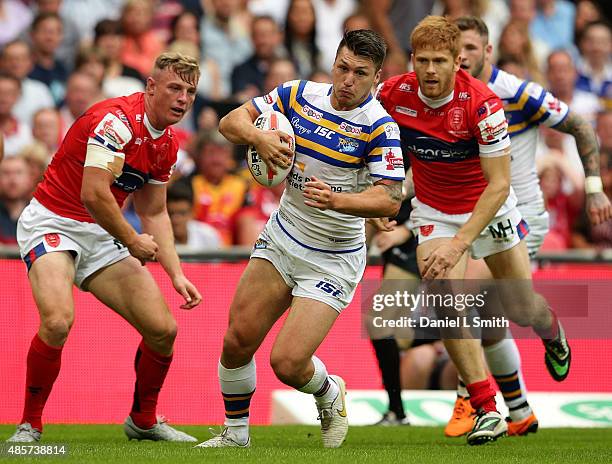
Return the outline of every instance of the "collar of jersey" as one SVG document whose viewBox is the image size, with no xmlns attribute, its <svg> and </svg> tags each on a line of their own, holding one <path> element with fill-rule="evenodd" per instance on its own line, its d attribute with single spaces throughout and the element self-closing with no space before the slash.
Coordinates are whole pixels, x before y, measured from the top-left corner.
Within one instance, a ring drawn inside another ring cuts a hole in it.
<svg viewBox="0 0 612 464">
<path fill-rule="evenodd" d="M 441 99 L 431 99 L 422 94 L 420 87 L 419 87 L 417 92 L 418 96 L 421 100 L 424 103 L 431 108 L 435 109 L 439 108 L 453 100 L 454 96 L 454 89 L 448 96 Z"/>
<path fill-rule="evenodd" d="M 147 129 L 151 135 L 153 139 L 157 139 L 164 135 L 165 131 L 165 130 L 160 131 L 154 128 L 150 122 L 146 113 L 145 114 L 143 120 L 144 120 L 144 124 Z"/>
</svg>

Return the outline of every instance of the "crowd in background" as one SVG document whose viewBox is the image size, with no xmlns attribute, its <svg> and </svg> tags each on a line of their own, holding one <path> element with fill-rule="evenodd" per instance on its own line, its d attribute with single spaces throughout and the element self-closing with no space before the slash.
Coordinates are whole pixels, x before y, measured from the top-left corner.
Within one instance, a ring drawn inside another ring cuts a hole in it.
<svg viewBox="0 0 612 464">
<path fill-rule="evenodd" d="M 304 79 L 328 83 L 336 49 L 344 30 L 368 28 L 378 30 L 390 46 L 381 79 L 409 71 L 410 31 L 427 14 L 443 14 L 453 18 L 471 14 L 484 18 L 490 30 L 495 61 L 500 68 L 549 88 L 553 94 L 591 122 L 596 129 L 601 144 L 601 172 L 606 194 L 612 196 L 612 31 L 602 9 L 605 1 L 576 0 L 301 0 L 0 0 L 0 131 L 5 137 L 5 158 L 0 164 L 0 243 L 15 243 L 15 223 L 70 125 L 91 105 L 106 98 L 142 91 L 156 55 L 167 49 L 199 58 L 202 72 L 193 109 L 176 128 L 181 149 L 168 194 L 168 206 L 177 242 L 203 251 L 237 245 L 252 245 L 280 198 L 283 186 L 268 190 L 252 182 L 243 162 L 243 153 L 224 139 L 216 130 L 219 118 L 248 99 L 268 92 L 286 80 Z M 592 228 L 584 213 L 584 174 L 573 138 L 542 127 L 537 159 L 541 184 L 551 219 L 551 229 L 542 250 L 577 248 L 606 248 L 612 246 L 612 221 Z M 124 213 L 138 229 L 138 219 L 128 204 Z"/>
</svg>

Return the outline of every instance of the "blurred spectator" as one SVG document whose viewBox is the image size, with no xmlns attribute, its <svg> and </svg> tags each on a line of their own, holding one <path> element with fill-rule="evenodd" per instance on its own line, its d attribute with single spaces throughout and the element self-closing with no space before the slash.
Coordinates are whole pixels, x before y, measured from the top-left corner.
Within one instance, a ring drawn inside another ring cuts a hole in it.
<svg viewBox="0 0 612 464">
<path fill-rule="evenodd" d="M 593 93 L 601 98 L 606 108 L 612 108 L 612 32 L 609 24 L 602 21 L 596 21 L 586 25 L 580 38 L 579 43 L 579 47 L 583 57 L 577 62 L 578 74 L 578 80 L 576 84 L 577 88 L 583 90 Z"/>
<path fill-rule="evenodd" d="M 527 23 L 521 20 L 510 20 L 501 33 L 499 44 L 498 55 L 498 59 L 512 59 L 518 62 L 528 70 L 528 79 L 543 84 L 544 80 L 539 65 L 540 60 L 537 57 L 534 49 L 534 45 L 530 39 L 528 25 Z"/>
<path fill-rule="evenodd" d="M 177 0 L 149 0 L 153 13 L 150 29 L 154 32 L 156 37 L 164 44 L 171 42 L 172 28 L 172 24 L 175 18 L 183 12 L 184 8 L 181 1 Z"/>
<path fill-rule="evenodd" d="M 0 243 L 16 243 L 16 231 L 17 221 L 22 212 L 30 201 L 34 186 L 28 165 L 25 159 L 20 156 L 6 158 L 0 162 Z"/>
<path fill-rule="evenodd" d="M 59 47 L 56 52 L 56 56 L 67 69 L 71 69 L 74 62 L 76 50 L 77 50 L 81 41 L 80 32 L 74 20 L 74 17 L 61 16 L 61 11 L 62 0 L 36 0 L 36 13 L 51 13 L 60 15 L 62 21 L 63 38 Z"/>
<path fill-rule="evenodd" d="M 220 81 L 224 86 L 220 93 L 220 98 L 227 98 L 230 94 L 230 79 L 233 68 L 247 59 L 252 52 L 252 47 L 248 32 L 241 25 L 237 16 L 238 6 L 238 0 L 210 0 L 214 11 L 204 17 L 201 28 L 202 56 L 204 60 L 211 59 L 216 63 L 219 69 Z"/>
<path fill-rule="evenodd" d="M 15 40 L 5 45 L 0 56 L 0 70 L 9 74 L 15 77 L 21 81 L 21 95 L 13 110 L 15 116 L 21 121 L 26 124 L 31 125 L 33 114 L 40 109 L 54 107 L 55 103 L 48 87 L 40 81 L 34 80 L 27 77 L 33 68 L 32 52 L 29 44 L 22 40 Z"/>
<path fill-rule="evenodd" d="M 32 20 L 32 15 L 31 10 L 18 0 L 0 0 L 0 46 L 1 46 L 15 39 L 25 30 L 26 30 Z"/>
<path fill-rule="evenodd" d="M 309 77 L 308 75 L 308 80 L 310 80 L 314 82 L 325 83 L 332 83 L 332 79 L 331 75 L 329 71 L 325 71 L 320 69 L 316 69 Z"/>
<path fill-rule="evenodd" d="M 34 185 L 38 184 L 43 178 L 44 173 L 50 161 L 52 153 L 50 153 L 45 145 L 38 141 L 35 141 L 28 145 L 21 150 L 17 156 L 25 159 L 28 165 L 31 178 Z"/>
<path fill-rule="evenodd" d="M 395 49 L 388 52 L 384 61 L 381 72 L 380 82 L 383 82 L 388 79 L 394 76 L 407 72 L 408 68 L 408 59 L 406 55 L 403 51 L 399 49 Z"/>
<path fill-rule="evenodd" d="M 592 0 L 579 0 L 576 4 L 575 29 L 575 42 L 578 43 L 586 25 L 592 22 L 602 20 L 603 16 L 600 8 L 598 4 Z"/>
<path fill-rule="evenodd" d="M 155 59 L 164 49 L 162 42 L 158 39 L 155 33 L 150 29 L 153 17 L 153 8 L 150 0 L 127 0 L 121 16 L 121 24 L 123 29 L 124 41 L 121 56 L 123 63 L 134 68 L 143 76 L 148 76 L 152 69 Z"/>
<path fill-rule="evenodd" d="M 275 60 L 271 63 L 267 74 L 265 78 L 264 86 L 262 94 L 270 92 L 283 83 L 297 79 L 297 71 L 295 65 L 290 59 L 285 58 L 281 58 Z"/>
<path fill-rule="evenodd" d="M 5 73 L 0 73 L 0 131 L 4 137 L 4 157 L 11 157 L 17 155 L 21 149 L 32 141 L 32 136 L 30 126 L 20 121 L 15 117 L 14 108 L 20 96 L 21 88 L 20 81 L 13 76 Z"/>
<path fill-rule="evenodd" d="M 576 88 L 575 85 L 577 78 L 577 71 L 571 56 L 567 51 L 559 50 L 550 54 L 547 60 L 546 75 L 548 82 L 548 87 L 553 94 L 558 98 L 569 105 L 572 110 L 587 120 L 595 127 L 595 118 L 600 109 L 600 104 L 598 98 L 593 94 Z"/>
<path fill-rule="evenodd" d="M 99 48 L 109 61 L 106 73 L 107 78 L 124 77 L 128 77 L 143 81 L 143 76 L 136 69 L 126 65 L 122 60 L 121 55 L 125 39 L 120 21 L 110 20 L 101 20 L 95 27 L 95 34 L 94 45 Z"/>
<path fill-rule="evenodd" d="M 357 5 L 355 0 L 312 0 L 314 8 L 316 21 L 316 44 L 321 53 L 320 66 L 326 70 L 331 70 L 336 54 L 336 45 L 341 41 L 343 34 L 343 24 L 347 17 L 354 13 Z"/>
<path fill-rule="evenodd" d="M 525 22 L 530 25 L 535 18 L 537 13 L 536 4 L 536 0 L 509 0 L 510 18 L 512 20 L 516 20 Z"/>
<path fill-rule="evenodd" d="M 319 66 L 319 62 L 320 52 L 315 41 L 316 35 L 316 21 L 314 8 L 311 0 L 292 0 L 289 5 L 285 22 L 284 43 L 286 49 L 290 56 L 297 66 L 300 79 L 306 79 L 309 74 Z"/>
<path fill-rule="evenodd" d="M 549 212 L 550 229 L 542 245 L 541 250 L 563 250 L 571 247 L 572 227 L 577 215 L 584 203 L 584 194 L 581 186 L 575 186 L 572 194 L 566 194 L 563 190 L 564 179 L 571 179 L 574 168 L 561 153 L 551 151 L 548 155 L 541 157 L 537 160 L 540 183 L 547 211 Z"/>
<path fill-rule="evenodd" d="M 83 114 L 90 106 L 102 99 L 101 89 L 97 80 L 90 75 L 82 72 L 74 72 L 68 79 L 64 104 L 60 109 L 60 113 L 62 120 L 62 126 L 65 134 L 77 118 Z"/>
<path fill-rule="evenodd" d="M 33 45 L 34 67 L 29 76 L 31 78 L 42 82 L 48 86 L 55 101 L 56 105 L 60 104 L 64 96 L 65 89 L 64 84 L 68 76 L 66 68 L 57 58 L 56 53 L 62 41 L 63 35 L 63 29 L 62 20 L 59 15 L 52 13 L 40 13 L 35 17 L 31 27 L 30 33 Z"/>
<path fill-rule="evenodd" d="M 63 131 L 61 118 L 59 112 L 53 108 L 46 108 L 37 111 L 34 115 L 33 119 L 32 132 L 34 139 L 43 144 L 50 155 L 54 154 L 61 143 Z"/>
<path fill-rule="evenodd" d="M 235 234 L 235 215 L 245 205 L 247 185 L 243 179 L 230 173 L 234 165 L 233 154 L 233 145 L 222 136 L 217 130 L 200 134 L 196 143 L 195 151 L 196 155 L 197 174 L 191 180 L 194 197 L 194 216 L 197 220 L 208 223 L 218 231 L 225 247 L 237 244 Z"/>
<path fill-rule="evenodd" d="M 509 56 L 507 56 L 499 59 L 497 63 L 497 67 L 511 74 L 513 74 L 524 80 L 528 80 L 528 71 L 526 67 L 521 63 L 517 61 L 513 58 Z"/>
<path fill-rule="evenodd" d="M 273 18 L 269 16 L 263 16 L 254 18 L 252 26 L 251 37 L 254 50 L 253 55 L 244 62 L 236 66 L 233 70 L 231 76 L 231 90 L 234 97 L 238 102 L 242 103 L 264 93 L 264 80 L 273 59 L 285 55 L 280 49 L 282 42 L 282 34 Z"/>
<path fill-rule="evenodd" d="M 199 19 L 193 11 L 184 11 L 172 19 L 170 26 L 170 35 L 168 43 L 171 43 L 178 40 L 192 43 L 199 48 L 200 46 L 200 24 Z"/>
<path fill-rule="evenodd" d="M 236 216 L 236 242 L 240 244 L 252 246 L 255 242 L 262 231 L 270 216 L 279 206 L 280 199 L 285 189 L 285 182 L 271 188 L 264 187 L 254 181 L 247 195 L 246 206 L 242 207 L 238 212 Z"/>
<path fill-rule="evenodd" d="M 612 220 L 596 226 L 593 226 L 586 216 L 586 212 L 583 210 L 577 223 L 572 236 L 572 244 L 574 248 L 587 248 L 608 249 L 612 248 Z M 597 132 L 600 144 L 600 170 L 604 188 L 604 191 L 609 198 L 612 198 L 612 109 L 605 112 L 601 112 L 597 118 Z"/>
<path fill-rule="evenodd" d="M 193 219 L 193 193 L 187 184 L 179 182 L 168 188 L 167 195 L 167 209 L 171 222 L 176 245 L 184 245 L 201 250 L 206 250 L 219 249 L 221 246 L 221 240 L 217 231 L 211 226 L 205 223 Z"/>
<path fill-rule="evenodd" d="M 538 8 L 536 16 L 530 25 L 530 30 L 534 39 L 540 40 L 546 44 L 550 50 L 563 49 L 567 49 L 573 47 L 575 16 L 575 7 L 571 2 L 564 0 L 538 0 Z"/>
<path fill-rule="evenodd" d="M 463 16 L 475 16 L 479 17 L 486 23 L 489 30 L 489 39 L 495 50 L 499 43 L 499 38 L 504 27 L 510 19 L 510 12 L 505 0 L 436 0 L 432 8 L 432 14 L 447 16 L 454 20 Z"/>
<path fill-rule="evenodd" d="M 93 39 L 93 34 L 96 24 L 102 20 L 109 19 L 115 20 L 119 19 L 122 9 L 126 0 L 63 0 L 61 8 L 61 13 L 62 17 L 79 18 L 76 24 L 79 29 L 79 36 L 85 41 L 90 43 Z"/>
<path fill-rule="evenodd" d="M 213 108 L 209 107 L 204 107 L 198 116 L 198 130 L 203 131 L 207 131 L 212 130 L 217 128 L 219 123 L 219 117 L 217 113 Z"/>
<path fill-rule="evenodd" d="M 248 9 L 253 16 L 257 16 L 268 15 L 273 17 L 277 23 L 277 24 L 286 26 L 286 17 L 291 1 L 289 0 L 249 0 L 247 5 Z"/>
<path fill-rule="evenodd" d="M 102 90 L 103 97 L 110 98 L 129 95 L 138 92 L 144 91 L 144 86 L 141 80 L 130 77 L 120 76 L 110 77 L 107 72 L 109 68 L 110 61 L 100 49 L 94 48 L 82 48 L 78 54 L 75 63 L 75 71 L 81 73 L 87 74 L 94 78 Z"/>
<path fill-rule="evenodd" d="M 403 0 L 363 0 L 362 4 L 370 19 L 374 29 L 382 35 L 386 42 L 390 51 L 402 50 L 406 53 L 410 53 L 410 36 L 412 31 L 419 21 L 432 12 L 434 0 L 423 0 L 415 2 L 410 2 Z"/>
<path fill-rule="evenodd" d="M 372 24 L 369 18 L 360 10 L 352 14 L 345 19 L 342 30 L 344 31 L 361 30 L 361 29 L 370 30 L 372 29 Z"/>
</svg>

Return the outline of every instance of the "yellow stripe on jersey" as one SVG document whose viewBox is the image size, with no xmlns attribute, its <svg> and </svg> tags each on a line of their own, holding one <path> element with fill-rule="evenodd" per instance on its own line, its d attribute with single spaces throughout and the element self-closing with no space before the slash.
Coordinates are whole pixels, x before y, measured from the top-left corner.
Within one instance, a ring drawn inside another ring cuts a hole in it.
<svg viewBox="0 0 612 464">
<path fill-rule="evenodd" d="M 545 114 L 547 110 L 546 106 L 541 106 L 539 110 L 528 120 L 530 121 L 525 121 L 508 126 L 508 133 L 513 133 L 521 130 L 525 128 L 529 124 L 537 121 Z"/>
<path fill-rule="evenodd" d="M 508 104 L 504 106 L 504 111 L 508 112 L 511 111 L 522 110 L 527 102 L 529 98 L 529 95 L 527 91 L 527 86 L 526 86 L 521 95 L 521 96 L 517 102 L 515 103 Z"/>
<path fill-rule="evenodd" d="M 353 156 L 336 151 L 328 148 L 315 142 L 309 140 L 296 135 L 296 145 L 301 145 L 307 148 L 311 149 L 331 158 L 348 163 L 355 164 L 359 164 L 363 162 L 362 158 Z"/>
<path fill-rule="evenodd" d="M 390 124 L 394 124 L 391 122 L 388 122 L 381 124 L 377 129 L 372 132 L 370 136 L 370 140 L 373 140 L 378 136 L 384 132 L 385 132 L 385 128 Z"/>
<path fill-rule="evenodd" d="M 319 125 L 331 130 L 350 137 L 356 139 L 364 141 L 368 141 L 370 136 L 369 134 L 363 132 L 358 135 L 352 133 L 346 132 L 340 129 L 339 124 L 329 121 L 323 118 L 317 120 L 317 119 L 308 115 L 303 111 L 303 107 L 295 99 L 295 94 L 297 91 L 297 87 L 293 87 L 291 92 L 290 99 L 290 105 L 295 111 L 299 113 L 299 116 L 304 118 L 315 124 Z M 316 109 L 317 112 L 321 110 Z"/>
</svg>

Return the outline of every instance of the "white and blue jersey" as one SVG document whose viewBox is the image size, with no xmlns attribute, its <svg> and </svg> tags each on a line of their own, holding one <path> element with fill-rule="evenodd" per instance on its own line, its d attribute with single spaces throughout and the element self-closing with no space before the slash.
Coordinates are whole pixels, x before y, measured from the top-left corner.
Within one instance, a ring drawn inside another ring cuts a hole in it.
<svg viewBox="0 0 612 464">
<path fill-rule="evenodd" d="M 511 184 L 517 197 L 519 206 L 526 204 L 540 205 L 544 210 L 544 203 L 536 169 L 535 156 L 538 139 L 538 125 L 543 124 L 549 127 L 554 127 L 563 121 L 569 112 L 569 107 L 537 83 L 525 81 L 493 66 L 493 70 L 488 86 L 502 101 L 508 124 L 508 131 L 511 141 Z"/>
<path fill-rule="evenodd" d="M 290 238 L 308 248 L 337 253 L 355 251 L 364 246 L 364 219 L 330 210 L 323 211 L 304 204 L 304 184 L 314 176 L 331 186 L 333 192 L 352 193 L 362 190 L 364 177 L 369 176 L 374 183 L 380 179 L 404 180 L 404 173 L 399 128 L 377 100 L 370 96 L 358 107 L 349 111 L 338 111 L 332 107 L 330 98 L 332 85 L 307 81 L 291 81 L 281 85 L 270 93 L 251 100 L 259 112 L 275 110 L 284 114 L 292 124 L 295 135 L 296 155 L 294 166 L 287 179 L 287 185 L 281 201 L 276 219 L 283 230 Z"/>
</svg>

